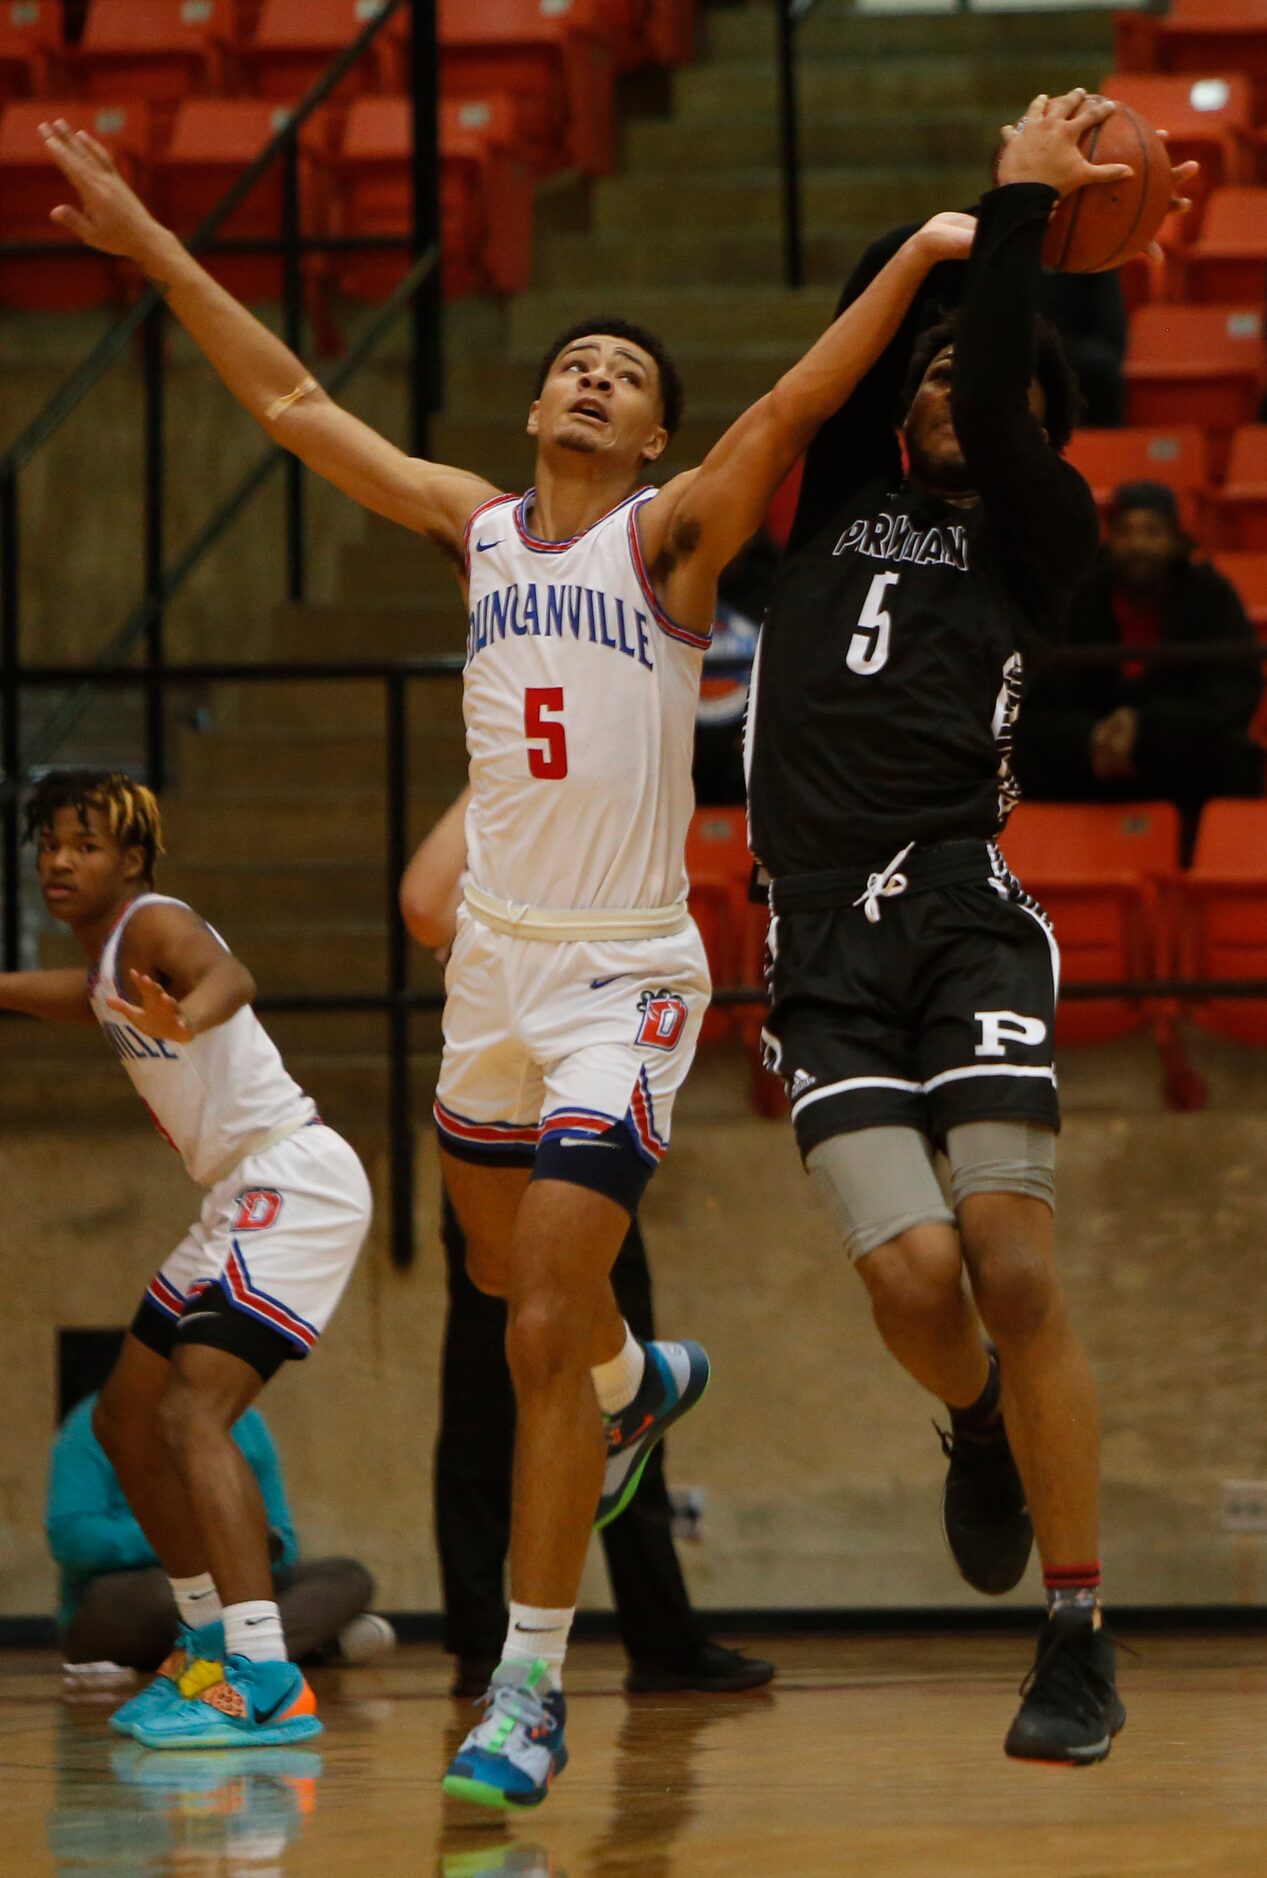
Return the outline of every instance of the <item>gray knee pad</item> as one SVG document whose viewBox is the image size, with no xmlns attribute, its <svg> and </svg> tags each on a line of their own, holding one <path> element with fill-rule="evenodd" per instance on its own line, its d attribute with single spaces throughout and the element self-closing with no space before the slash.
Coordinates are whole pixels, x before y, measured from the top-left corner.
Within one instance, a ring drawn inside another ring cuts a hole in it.
<svg viewBox="0 0 1267 1878">
<path fill-rule="evenodd" d="M 953 1202 L 956 1208 L 971 1194 L 1006 1193 L 1039 1199 L 1054 1211 L 1056 1137 L 1051 1129 L 1041 1124 L 1022 1120 L 993 1120 L 961 1124 L 948 1130 L 946 1151 L 950 1167 Z"/>
<path fill-rule="evenodd" d="M 874 1127 L 836 1136 L 813 1148 L 805 1161 L 811 1184 L 845 1241 L 850 1260 L 856 1261 L 918 1224 L 955 1224 L 938 1182 L 930 1142 L 914 1128 Z"/>
</svg>

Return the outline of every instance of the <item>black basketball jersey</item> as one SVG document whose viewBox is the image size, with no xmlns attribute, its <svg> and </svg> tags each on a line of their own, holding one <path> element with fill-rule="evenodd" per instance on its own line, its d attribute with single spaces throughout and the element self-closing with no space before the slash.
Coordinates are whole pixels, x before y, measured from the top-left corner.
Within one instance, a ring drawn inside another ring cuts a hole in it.
<svg viewBox="0 0 1267 1878">
<path fill-rule="evenodd" d="M 1013 184 L 984 196 L 971 259 L 966 268 L 939 268 L 891 346 L 809 451 L 797 520 L 763 626 L 749 727 L 750 803 L 754 852 L 773 877 L 884 862 L 907 843 L 995 835 L 1016 797 L 1009 765 L 1011 727 L 1021 696 L 1025 650 L 1059 635 L 1071 590 L 1095 553 L 1099 529 L 1090 490 L 1053 448 L 1028 410 L 1042 238 L 1055 193 L 1042 185 Z M 933 292 L 962 303 L 953 364 L 952 416 L 977 499 L 962 506 L 904 479 L 894 425 L 898 391 L 919 322 L 929 317 Z M 896 244 L 892 238 L 870 252 L 845 290 L 842 305 L 857 296 Z"/>
</svg>

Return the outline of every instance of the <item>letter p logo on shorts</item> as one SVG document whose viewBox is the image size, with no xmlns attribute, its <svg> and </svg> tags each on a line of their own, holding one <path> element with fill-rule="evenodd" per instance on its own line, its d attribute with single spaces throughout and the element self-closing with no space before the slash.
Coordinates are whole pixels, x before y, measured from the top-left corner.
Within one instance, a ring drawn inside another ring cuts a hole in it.
<svg viewBox="0 0 1267 1878">
<path fill-rule="evenodd" d="M 1047 1027 L 1044 1021 L 1007 1010 L 974 1013 L 974 1021 L 981 1027 L 982 1041 L 975 1046 L 975 1056 L 987 1058 L 1003 1058 L 1008 1044 L 1018 1044 L 1028 1047 L 1036 1047 L 1044 1042 L 1047 1036 Z"/>
</svg>

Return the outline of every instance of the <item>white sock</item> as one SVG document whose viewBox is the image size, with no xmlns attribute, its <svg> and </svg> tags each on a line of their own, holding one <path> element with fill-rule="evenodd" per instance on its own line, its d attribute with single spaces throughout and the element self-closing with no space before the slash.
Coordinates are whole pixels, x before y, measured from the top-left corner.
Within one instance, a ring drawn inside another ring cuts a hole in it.
<svg viewBox="0 0 1267 1878">
<path fill-rule="evenodd" d="M 224 1610 L 226 1654 L 240 1656 L 255 1662 L 286 1660 L 287 1652 L 277 1603 L 264 1600 L 253 1600 L 226 1606 Z"/>
<path fill-rule="evenodd" d="M 620 1352 L 609 1361 L 594 1367 L 591 1371 L 601 1412 L 607 1417 L 617 1414 L 632 1402 L 642 1382 L 646 1362 L 644 1349 L 625 1323 L 625 1343 Z"/>
<path fill-rule="evenodd" d="M 222 1617 L 222 1606 L 216 1586 L 210 1574 L 204 1573 L 190 1578 L 169 1578 L 169 1583 L 182 1623 L 191 1628 L 213 1623 Z"/>
<path fill-rule="evenodd" d="M 575 1609 L 547 1609 L 519 1604 L 512 1601 L 509 1608 L 509 1620 L 506 1640 L 501 1660 L 531 1663 L 541 1658 L 547 1665 L 550 1688 L 561 1688 L 561 1672 Z"/>
</svg>

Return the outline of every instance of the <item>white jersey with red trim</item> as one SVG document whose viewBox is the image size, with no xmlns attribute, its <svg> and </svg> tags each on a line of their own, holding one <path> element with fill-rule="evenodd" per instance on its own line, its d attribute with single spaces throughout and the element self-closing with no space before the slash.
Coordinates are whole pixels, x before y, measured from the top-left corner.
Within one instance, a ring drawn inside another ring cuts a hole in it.
<svg viewBox="0 0 1267 1878">
<path fill-rule="evenodd" d="M 498 497 L 476 510 L 468 526 L 469 624 L 464 700 L 472 795 L 466 825 L 471 883 L 505 901 L 547 909 L 667 907 L 685 897 L 684 843 L 693 806 L 691 761 L 700 669 L 710 638 L 680 627 L 663 612 L 651 588 L 638 535 L 638 512 L 656 491 L 638 490 L 579 536 L 563 542 L 540 541 L 527 528 L 534 495 Z"/>
<path fill-rule="evenodd" d="M 317 1107 L 288 1074 L 276 1047 L 248 1005 L 224 1023 L 202 1033 L 186 1044 L 155 1040 L 140 1032 L 106 1002 L 111 994 L 138 1003 L 135 988 L 118 983 L 119 948 L 129 920 L 142 908 L 156 904 L 184 906 L 183 902 L 158 894 L 143 894 L 130 903 L 110 934 L 89 984 L 93 1012 L 161 1133 L 180 1154 L 192 1179 L 208 1189 L 226 1176 L 239 1160 L 314 1119 Z"/>
</svg>

